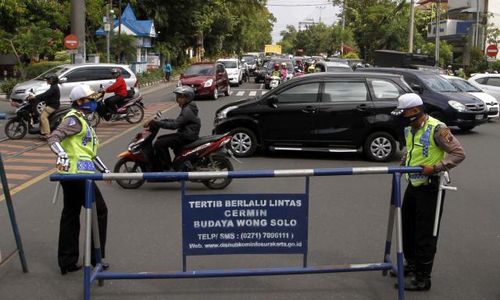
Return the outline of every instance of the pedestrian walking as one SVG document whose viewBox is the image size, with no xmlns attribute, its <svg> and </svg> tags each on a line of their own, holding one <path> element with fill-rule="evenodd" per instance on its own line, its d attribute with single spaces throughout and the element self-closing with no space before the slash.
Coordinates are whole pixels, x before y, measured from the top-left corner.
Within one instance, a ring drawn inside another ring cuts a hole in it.
<svg viewBox="0 0 500 300">
<path fill-rule="evenodd" d="M 163 70 L 165 74 L 165 79 L 168 83 L 170 80 L 170 78 L 173 70 L 171 64 L 168 62 L 166 62 L 164 66 Z"/>
<path fill-rule="evenodd" d="M 53 132 L 48 140 L 51 150 L 58 156 L 57 163 L 58 172 L 64 174 L 86 174 L 93 173 L 97 170 L 104 173 L 109 173 L 108 169 L 97 155 L 99 142 L 94 131 L 87 121 L 86 116 L 95 111 L 97 105 L 95 99 L 98 95 L 88 85 L 82 84 L 73 88 L 69 96 L 72 103 L 72 108 L 66 115 L 61 123 Z M 82 269 L 82 265 L 78 263 L 79 255 L 80 211 L 85 202 L 85 180 L 74 180 L 72 181 L 61 181 L 64 198 L 64 205 L 61 217 L 58 250 L 58 262 L 62 275 Z M 95 199 L 97 214 L 99 234 L 102 257 L 106 256 L 105 252 L 107 225 L 107 208 L 99 188 L 94 183 Z M 95 256 L 92 252 L 91 261 L 95 266 Z M 110 265 L 102 262 L 102 268 L 107 269 Z"/>
<path fill-rule="evenodd" d="M 437 246 L 438 236 L 433 236 L 433 230 L 439 186 L 439 173 L 454 168 L 465 159 L 465 153 L 459 142 L 453 135 L 445 124 L 425 113 L 422 100 L 419 95 L 412 93 L 399 96 L 397 109 L 392 114 L 399 115 L 406 124 L 405 131 L 406 148 L 402 158 L 401 164 L 405 166 L 421 166 L 423 171 L 419 174 L 415 173 L 408 174 L 407 178 L 409 182 L 404 197 L 402 209 L 403 241 L 403 250 L 406 261 L 405 272 L 405 290 L 414 291 L 425 291 L 431 289 L 431 273 Z M 444 201 L 444 191 L 441 199 Z"/>
</svg>

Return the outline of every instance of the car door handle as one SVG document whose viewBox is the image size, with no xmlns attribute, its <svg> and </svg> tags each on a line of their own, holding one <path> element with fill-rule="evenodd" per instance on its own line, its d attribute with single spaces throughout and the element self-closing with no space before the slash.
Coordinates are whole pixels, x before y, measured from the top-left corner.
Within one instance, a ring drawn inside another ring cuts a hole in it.
<svg viewBox="0 0 500 300">
<path fill-rule="evenodd" d="M 364 111 L 368 109 L 368 105 L 366 104 L 361 104 L 357 106 L 356 109 L 356 110 L 360 111 Z"/>
<path fill-rule="evenodd" d="M 315 108 L 311 107 L 305 107 L 307 108 L 303 108 L 301 111 L 305 113 L 309 113 L 313 114 L 316 113 L 317 110 Z"/>
</svg>

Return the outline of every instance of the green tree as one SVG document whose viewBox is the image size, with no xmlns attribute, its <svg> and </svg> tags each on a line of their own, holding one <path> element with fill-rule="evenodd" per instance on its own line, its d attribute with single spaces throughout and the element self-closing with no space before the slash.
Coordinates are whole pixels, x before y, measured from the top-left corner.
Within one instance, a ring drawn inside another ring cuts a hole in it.
<svg viewBox="0 0 500 300">
<path fill-rule="evenodd" d="M 452 63 L 453 55 L 453 46 L 445 41 L 440 41 L 439 61 L 439 65 L 443 67 L 444 67 Z M 429 42 L 423 45 L 422 46 L 422 53 L 430 56 L 435 57 L 435 43 L 431 42 Z"/>
</svg>

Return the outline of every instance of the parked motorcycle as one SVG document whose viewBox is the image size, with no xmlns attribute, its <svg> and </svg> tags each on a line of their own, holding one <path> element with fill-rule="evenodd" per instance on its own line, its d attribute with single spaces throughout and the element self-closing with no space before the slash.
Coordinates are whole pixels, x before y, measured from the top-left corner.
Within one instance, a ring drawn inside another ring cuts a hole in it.
<svg viewBox="0 0 500 300">
<path fill-rule="evenodd" d="M 28 96 L 16 110 L 15 116 L 9 119 L 5 126 L 4 130 L 7 137 L 14 140 L 21 139 L 28 133 L 33 134 L 40 134 L 40 130 L 39 117 L 45 106 L 45 102 L 41 101 L 36 104 L 36 113 L 33 108 L 34 103 L 28 99 L 35 94 L 31 90 Z M 51 130 L 54 130 L 61 122 L 64 116 L 69 112 L 70 108 L 60 108 L 49 116 L 49 122 Z"/>
<path fill-rule="evenodd" d="M 201 137 L 197 140 L 179 149 L 174 150 L 175 156 L 172 163 L 173 171 L 181 172 L 202 171 L 233 171 L 233 166 L 229 158 L 231 154 L 225 146 L 232 138 L 229 134 Z M 154 164 L 154 155 L 153 142 L 160 128 L 150 126 L 150 128 L 146 128 L 133 139 L 128 147 L 128 151 L 123 152 L 118 155 L 119 159 L 114 168 L 114 173 L 134 173 L 151 172 L 172 171 L 170 170 L 161 170 L 158 166 Z M 233 178 L 217 178 L 219 179 L 199 180 L 190 180 L 192 181 L 199 182 L 211 189 L 222 189 L 229 185 Z M 134 180 L 127 180 L 117 180 L 118 185 L 126 189 L 136 189 L 145 183 L 144 179 Z M 162 113 L 158 113 L 156 117 L 158 120 Z"/>
<path fill-rule="evenodd" d="M 269 86 L 271 90 L 275 88 L 279 85 L 281 81 L 280 77 L 276 76 L 272 76 L 270 79 L 270 81 Z"/>
<path fill-rule="evenodd" d="M 114 122 L 124 120 L 132 124 L 136 124 L 142 121 L 144 117 L 144 108 L 143 97 L 140 95 L 135 95 L 133 88 L 129 92 L 128 96 L 124 99 L 122 104 L 117 108 L 117 112 L 111 116 L 109 122 Z M 100 122 L 108 112 L 105 103 L 106 99 L 104 99 L 105 92 L 101 92 L 101 96 L 96 99 L 97 103 L 97 108 L 95 112 L 89 116 L 90 124 L 94 128 L 98 126 Z"/>
</svg>

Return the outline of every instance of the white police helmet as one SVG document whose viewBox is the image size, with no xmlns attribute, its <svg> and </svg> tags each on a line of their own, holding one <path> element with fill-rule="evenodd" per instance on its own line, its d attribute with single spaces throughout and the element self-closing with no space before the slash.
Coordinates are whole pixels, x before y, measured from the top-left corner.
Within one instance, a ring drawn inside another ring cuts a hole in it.
<svg viewBox="0 0 500 300">
<path fill-rule="evenodd" d="M 96 92 L 91 89 L 89 85 L 85 84 L 81 84 L 74 87 L 71 91 L 69 97 L 70 101 L 74 102 L 75 101 L 82 98 L 94 98 L 92 97 L 96 95 Z"/>
<path fill-rule="evenodd" d="M 398 105 L 396 109 L 392 111 L 392 115 L 393 115 L 397 116 L 402 114 L 405 109 L 407 109 L 415 107 L 423 106 L 423 102 L 421 98 L 418 94 L 412 93 L 402 94 L 398 99 Z"/>
</svg>

